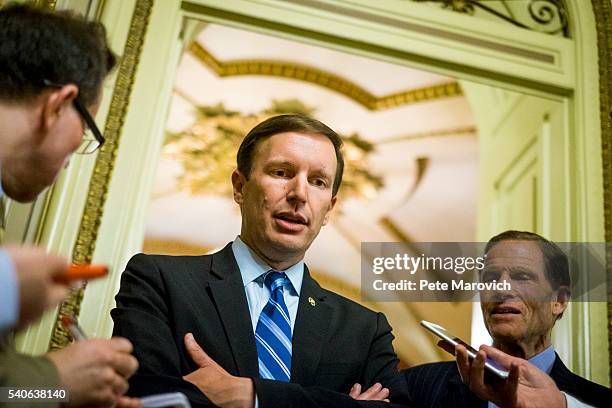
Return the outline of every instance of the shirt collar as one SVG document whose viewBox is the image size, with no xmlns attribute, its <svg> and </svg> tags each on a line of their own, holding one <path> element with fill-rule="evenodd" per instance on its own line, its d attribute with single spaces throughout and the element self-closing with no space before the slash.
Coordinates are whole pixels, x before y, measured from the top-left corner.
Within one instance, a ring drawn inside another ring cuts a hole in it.
<svg viewBox="0 0 612 408">
<path fill-rule="evenodd" d="M 529 359 L 528 361 L 543 371 L 549 374 L 556 358 L 556 355 L 552 345 L 547 348 L 541 352 Z"/>
<path fill-rule="evenodd" d="M 258 279 L 264 274 L 273 268 L 268 265 L 255 253 L 237 236 L 232 245 L 232 250 L 240 271 L 244 286 L 254 281 L 260 285 L 263 285 L 263 279 Z M 304 271 L 304 262 L 302 260 L 283 271 L 287 276 L 295 293 L 299 296 L 302 284 Z"/>
</svg>

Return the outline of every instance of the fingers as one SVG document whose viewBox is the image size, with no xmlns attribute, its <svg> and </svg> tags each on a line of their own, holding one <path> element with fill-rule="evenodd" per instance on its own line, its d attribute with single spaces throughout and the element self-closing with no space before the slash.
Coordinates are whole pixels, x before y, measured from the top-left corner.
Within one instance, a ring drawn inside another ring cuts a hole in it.
<svg viewBox="0 0 612 408">
<path fill-rule="evenodd" d="M 520 360 L 501 351 L 493 347 L 485 345 L 483 345 L 479 348 L 484 351 L 485 351 L 486 355 L 500 365 L 506 369 L 510 367 L 513 362 Z"/>
<path fill-rule="evenodd" d="M 46 310 L 54 306 L 60 302 L 68 295 L 69 291 L 68 287 L 62 285 L 52 284 L 49 289 L 48 294 L 46 305 Z"/>
<path fill-rule="evenodd" d="M 382 400 L 386 399 L 389 395 L 389 391 L 386 387 L 385 389 L 380 383 L 376 383 L 369 388 L 369 389 L 353 398 L 360 400 Z M 358 388 L 361 389 L 361 386 Z"/>
<path fill-rule="evenodd" d="M 123 377 L 119 375 L 115 374 L 114 376 L 112 388 L 115 395 L 120 396 L 124 395 L 127 391 L 129 387 L 127 380 Z"/>
<path fill-rule="evenodd" d="M 200 367 L 205 367 L 211 364 L 212 360 L 204 351 L 199 345 L 195 339 L 192 333 L 187 333 L 184 338 L 185 345 L 189 354 L 194 362 Z"/>
<path fill-rule="evenodd" d="M 117 373 L 119 373 L 122 377 L 127 378 L 131 377 L 136 371 L 138 367 L 138 362 L 136 358 L 131 355 L 127 354 L 119 354 L 117 353 L 114 358 L 111 364 Z"/>
<path fill-rule="evenodd" d="M 456 361 L 459 373 L 463 383 L 469 386 L 470 372 L 470 364 L 469 359 L 466 348 L 461 345 L 457 345 L 455 348 Z"/>
<path fill-rule="evenodd" d="M 355 383 L 357 384 L 354 384 L 349 393 L 349 396 L 355 399 L 360 395 L 361 391 L 361 386 L 359 383 Z"/>
<path fill-rule="evenodd" d="M 376 396 L 375 400 L 382 400 L 388 402 L 389 402 L 388 396 L 389 398 L 390 393 L 389 389 L 383 387 L 379 393 Z"/>
<path fill-rule="evenodd" d="M 481 389 L 484 385 L 484 373 L 486 357 L 486 353 L 482 350 L 479 350 L 476 355 L 476 358 L 472 362 L 470 371 L 469 376 L 469 380 L 470 390 L 474 387 Z"/>
<path fill-rule="evenodd" d="M 126 353 L 131 354 L 133 350 L 133 346 L 131 342 L 127 339 L 122 337 L 114 337 L 109 340 L 108 340 L 110 348 L 118 352 Z"/>
<path fill-rule="evenodd" d="M 516 363 L 512 363 L 509 371 L 509 375 L 505 383 L 508 391 L 508 395 L 517 395 L 518 388 L 520 379 L 520 365 Z"/>
<path fill-rule="evenodd" d="M 140 399 L 136 398 L 132 398 L 123 396 L 117 400 L 116 408 L 140 408 L 141 404 Z"/>
</svg>

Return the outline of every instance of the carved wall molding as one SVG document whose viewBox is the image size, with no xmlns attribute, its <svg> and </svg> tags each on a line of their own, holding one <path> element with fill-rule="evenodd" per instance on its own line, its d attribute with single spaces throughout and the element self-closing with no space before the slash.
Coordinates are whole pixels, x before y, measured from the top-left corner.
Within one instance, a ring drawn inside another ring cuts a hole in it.
<svg viewBox="0 0 612 408">
<path fill-rule="evenodd" d="M 378 111 L 416 103 L 463 95 L 460 85 L 456 81 L 420 88 L 407 90 L 382 96 L 376 96 L 353 82 L 338 75 L 310 66 L 287 61 L 265 60 L 245 60 L 219 61 L 207 50 L 197 42 L 193 42 L 188 49 L 191 54 L 208 67 L 220 77 L 226 77 L 242 75 L 257 75 L 287 78 L 306 82 L 320 86 L 342 94 L 358 103 L 371 111 Z"/>
<path fill-rule="evenodd" d="M 107 116 L 104 131 L 106 142 L 99 151 L 90 184 L 85 206 L 72 255 L 72 261 L 76 263 L 90 263 L 94 252 L 98 231 L 101 221 L 107 192 L 118 148 L 123 125 L 128 108 L 130 96 L 153 5 L 154 0 L 137 0 L 134 9 L 125 45 L 118 70 L 111 101 L 109 112 Z M 84 287 L 72 291 L 69 297 L 61 304 L 59 313 L 78 316 L 84 292 Z M 57 318 L 50 342 L 50 350 L 64 347 L 70 343 L 70 337 L 62 326 Z"/>
<path fill-rule="evenodd" d="M 605 242 L 612 242 L 612 82 L 611 78 L 612 74 L 612 7 L 609 0 L 591 0 L 596 24 L 599 66 L 600 112 L 602 153 L 604 206 Z M 609 374 L 612 384 L 612 302 L 607 302 L 608 320 Z M 612 253 L 608 251 L 606 254 L 607 282 L 608 299 L 612 293 Z"/>
</svg>

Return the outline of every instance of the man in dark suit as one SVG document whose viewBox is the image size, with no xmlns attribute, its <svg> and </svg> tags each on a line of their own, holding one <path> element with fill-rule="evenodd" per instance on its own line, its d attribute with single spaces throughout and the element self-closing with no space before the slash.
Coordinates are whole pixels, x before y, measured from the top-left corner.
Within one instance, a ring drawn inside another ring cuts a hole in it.
<svg viewBox="0 0 612 408">
<path fill-rule="evenodd" d="M 140 368 L 130 381 L 130 394 L 137 395 L 174 391 L 183 391 L 195 405 L 244 406 L 352 406 L 357 404 L 353 398 L 385 399 L 389 393 L 380 384 L 395 373 L 398 360 L 393 349 L 391 329 L 385 317 L 323 288 L 311 277 L 303 259 L 306 251 L 329 219 L 342 178 L 343 162 L 338 135 L 323 123 L 302 115 L 281 115 L 262 122 L 249 132 L 238 150 L 237 168 L 232 175 L 234 198 L 243 216 L 240 235 L 218 253 L 203 256 L 181 257 L 137 255 L 130 260 L 123 275 L 116 308 L 111 313 L 115 323 L 114 333 L 132 340 Z M 370 388 L 362 395 L 359 388 L 350 389 L 356 382 Z"/>
<path fill-rule="evenodd" d="M 495 402 L 506 406 L 521 406 L 520 400 L 537 407 L 537 399 L 546 401 L 544 406 L 552 407 L 554 399 L 560 394 L 553 388 L 535 391 L 531 388 L 531 399 L 525 399 L 526 390 L 505 388 L 502 382 L 487 384 L 482 377 L 484 356 L 504 358 L 504 354 L 520 358 L 548 374 L 567 398 L 568 405 L 576 403 L 575 399 L 592 406 L 608 406 L 612 400 L 612 393 L 609 389 L 573 374 L 563 363 L 551 345 L 551 332 L 556 321 L 561 317 L 567 306 L 569 298 L 570 278 L 567 257 L 557 245 L 536 234 L 528 232 L 506 231 L 491 239 L 485 249 L 487 257 L 481 278 L 483 282 L 509 280 L 513 289 L 509 291 L 490 291 L 481 293 L 481 306 L 486 327 L 493 339 L 493 346 L 502 353 L 486 346 L 480 352 L 480 366 L 476 373 L 469 363 L 464 349 L 460 347 L 457 359 L 460 368 L 453 362 L 443 362 L 427 364 L 408 369 L 402 372 L 398 379 L 412 396 L 423 407 L 492 407 Z"/>
</svg>

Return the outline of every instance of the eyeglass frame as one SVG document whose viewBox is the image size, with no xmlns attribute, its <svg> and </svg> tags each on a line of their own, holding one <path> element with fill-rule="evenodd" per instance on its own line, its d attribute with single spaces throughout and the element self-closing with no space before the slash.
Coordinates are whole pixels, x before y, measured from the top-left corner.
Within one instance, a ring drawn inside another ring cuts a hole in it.
<svg viewBox="0 0 612 408">
<path fill-rule="evenodd" d="M 106 140 L 101 132 L 97 126 L 94 119 L 85 107 L 79 100 L 78 97 L 73 99 L 73 105 L 83 120 L 85 121 L 86 125 L 93 134 L 96 140 L 99 144 L 95 149 L 90 152 L 79 154 L 91 154 L 93 153 L 102 147 Z M 58 88 L 62 88 L 64 85 L 54 83 L 50 81 L 45 79 L 43 82 L 45 86 L 53 87 Z"/>
</svg>

